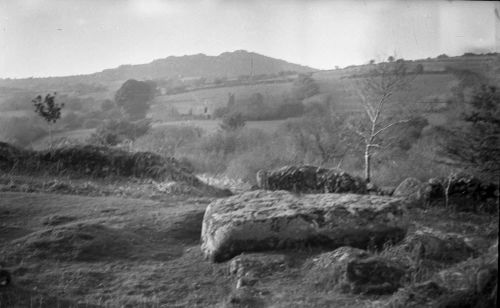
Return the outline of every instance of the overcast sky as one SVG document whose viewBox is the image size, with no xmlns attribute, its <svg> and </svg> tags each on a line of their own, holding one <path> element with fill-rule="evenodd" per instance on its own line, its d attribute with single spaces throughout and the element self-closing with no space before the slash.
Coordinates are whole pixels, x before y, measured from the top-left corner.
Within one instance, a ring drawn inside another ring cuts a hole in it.
<svg viewBox="0 0 500 308">
<path fill-rule="evenodd" d="M 212 55 L 242 49 L 321 69 L 365 63 L 372 59 L 382 60 L 390 55 L 410 59 L 433 57 L 440 54 L 459 55 L 467 51 L 478 52 L 499 51 L 500 19 L 496 17 L 494 9 L 500 10 L 500 4 L 493 2 L 421 1 L 362 1 L 236 0 L 58 0 L 0 0 L 0 77 L 56 76 L 91 73 L 125 64 L 138 64 L 169 56 L 202 53 Z"/>
</svg>

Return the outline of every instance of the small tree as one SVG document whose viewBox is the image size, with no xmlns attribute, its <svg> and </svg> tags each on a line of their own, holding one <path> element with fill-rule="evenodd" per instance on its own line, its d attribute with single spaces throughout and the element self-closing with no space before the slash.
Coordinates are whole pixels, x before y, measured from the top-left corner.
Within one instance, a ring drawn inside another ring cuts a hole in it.
<svg viewBox="0 0 500 308">
<path fill-rule="evenodd" d="M 415 78 L 415 74 L 409 74 L 406 65 L 404 61 L 394 61 L 394 57 L 389 57 L 389 62 L 379 64 L 365 77 L 359 82 L 357 92 L 361 100 L 362 105 L 366 114 L 366 117 L 352 126 L 353 130 L 361 137 L 364 145 L 365 178 L 368 183 L 371 179 L 371 161 L 372 157 L 376 151 L 384 146 L 384 138 L 388 130 L 399 124 L 410 121 L 409 117 L 397 119 L 395 115 L 390 113 L 390 109 L 386 107 L 393 94 L 406 88 L 411 82 Z"/>
<path fill-rule="evenodd" d="M 46 120 L 48 124 L 49 136 L 49 146 L 52 147 L 52 127 L 57 121 L 61 116 L 61 110 L 64 106 L 64 103 L 57 104 L 55 101 L 56 95 L 56 91 L 51 95 L 49 92 L 43 99 L 41 95 L 38 95 L 34 100 L 33 98 L 32 102 L 35 108 L 35 112 L 39 115 L 45 120 Z"/>
</svg>

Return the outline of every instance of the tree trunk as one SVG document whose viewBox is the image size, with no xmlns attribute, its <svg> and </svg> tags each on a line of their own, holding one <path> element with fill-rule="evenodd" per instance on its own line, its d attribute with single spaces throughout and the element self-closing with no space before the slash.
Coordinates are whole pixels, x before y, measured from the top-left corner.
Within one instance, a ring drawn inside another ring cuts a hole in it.
<svg viewBox="0 0 500 308">
<path fill-rule="evenodd" d="M 365 178 L 366 182 L 370 182 L 371 178 L 371 155 L 369 151 L 369 147 L 367 144 L 365 151 L 365 156 L 364 154 L 365 162 Z"/>
<path fill-rule="evenodd" d="M 48 124 L 49 136 L 49 149 L 52 149 L 52 143 L 53 145 L 52 138 L 52 124 L 50 123 Z"/>
</svg>

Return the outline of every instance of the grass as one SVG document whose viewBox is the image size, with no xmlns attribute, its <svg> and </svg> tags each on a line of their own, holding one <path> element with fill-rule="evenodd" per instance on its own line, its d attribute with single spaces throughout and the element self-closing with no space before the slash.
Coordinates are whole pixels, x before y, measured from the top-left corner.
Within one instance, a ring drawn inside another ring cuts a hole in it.
<svg viewBox="0 0 500 308">
<path fill-rule="evenodd" d="M 160 129 L 165 128 L 169 126 L 186 126 L 197 127 L 201 128 L 205 132 L 210 134 L 220 130 L 220 120 L 185 120 L 183 121 L 177 121 L 157 123 L 153 124 L 153 129 Z M 286 120 L 271 120 L 269 121 L 247 121 L 244 127 L 251 128 L 260 129 L 269 132 L 273 132 L 277 130 Z"/>
<path fill-rule="evenodd" d="M 164 106 L 175 107 L 181 113 L 186 115 L 191 109 L 194 114 L 203 114 L 205 104 L 209 109 L 210 114 L 213 110 L 219 107 L 226 106 L 228 99 L 228 93 L 234 93 L 236 100 L 249 98 L 253 94 L 258 92 L 264 95 L 266 100 L 272 102 L 281 102 L 285 93 L 291 88 L 291 83 L 278 83 L 276 84 L 267 84 L 245 85 L 209 89 L 205 89 L 189 92 L 172 95 L 159 96 L 154 99 L 153 104 L 153 108 L 157 108 L 159 112 L 155 112 L 153 119 L 161 121 L 164 117 L 161 112 L 162 109 L 157 107 Z"/>
<path fill-rule="evenodd" d="M 307 264 L 322 251 L 318 249 L 282 251 L 274 253 L 285 254 L 290 261 L 283 270 L 264 273 L 251 293 L 235 288 L 236 282 L 229 274 L 228 263 L 214 264 L 204 260 L 199 247 L 201 224 L 205 208 L 212 198 L 167 197 L 159 201 L 151 200 L 144 196 L 140 199 L 115 197 L 94 197 L 40 193 L 0 192 L 0 213 L 2 217 L 0 237 L 0 259 L 13 274 L 14 285 L 0 293 L 0 306 L 39 307 L 76 307 L 78 301 L 85 307 L 241 307 L 250 302 L 266 307 L 372 307 L 377 302 L 384 302 L 391 297 L 356 296 L 341 293 L 337 290 L 321 283 L 328 283 L 320 273 L 311 273 Z M 413 209 L 411 213 L 412 221 L 410 233 L 423 228 L 432 228 L 440 232 L 451 232 L 467 236 L 481 237 L 490 243 L 498 230 L 498 217 L 478 214 L 455 214 L 445 209 L 432 208 L 428 210 Z M 404 283 L 408 286 L 426 280 L 438 271 L 454 265 L 438 262 L 421 268 L 414 278 Z M 380 255 L 386 257 L 403 258 L 402 254 L 389 245 Z M 127 253 L 112 249 L 113 244 L 127 241 Z M 103 251 L 101 245 L 111 247 Z"/>
</svg>

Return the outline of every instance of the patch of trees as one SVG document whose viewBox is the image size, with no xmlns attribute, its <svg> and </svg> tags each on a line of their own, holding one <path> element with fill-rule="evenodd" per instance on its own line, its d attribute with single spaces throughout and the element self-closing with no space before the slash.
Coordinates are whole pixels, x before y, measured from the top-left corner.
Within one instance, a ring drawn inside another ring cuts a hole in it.
<svg viewBox="0 0 500 308">
<path fill-rule="evenodd" d="M 156 93 L 156 86 L 154 82 L 146 81 L 139 81 L 132 79 L 128 79 L 115 94 L 115 102 L 131 120 L 144 119 L 150 108 L 150 102 L 154 97 Z"/>
<path fill-rule="evenodd" d="M 346 155 L 355 151 L 356 144 L 352 133 L 347 127 L 345 118 L 328 112 L 323 113 L 319 112 L 312 112 L 298 119 L 291 119 L 284 123 L 282 130 L 282 134 L 290 139 L 295 154 L 297 158 L 302 157 L 303 162 L 321 166 L 333 166 L 340 167 Z"/>
<path fill-rule="evenodd" d="M 497 181 L 500 176 L 500 94 L 497 87 L 483 83 L 473 88 L 469 99 L 460 94 L 456 99 L 464 101 L 465 109 L 460 116 L 461 122 L 453 127 L 444 129 L 444 133 L 446 137 L 441 144 L 444 155 L 452 160 L 451 164 L 459 168 L 467 169 L 490 180 Z"/>
<path fill-rule="evenodd" d="M 319 85 L 308 75 L 300 75 L 294 82 L 290 91 L 280 102 L 271 101 L 262 94 L 258 92 L 252 94 L 249 98 L 243 99 L 237 99 L 234 94 L 229 93 L 227 105 L 216 109 L 212 115 L 216 118 L 222 118 L 225 116 L 231 116 L 235 114 L 240 114 L 245 121 L 253 121 L 283 119 L 300 116 L 304 114 L 305 108 L 302 101 L 319 93 Z"/>
</svg>

